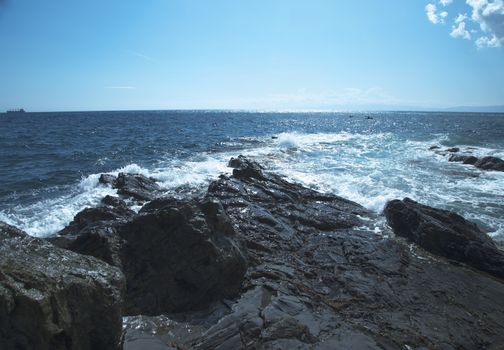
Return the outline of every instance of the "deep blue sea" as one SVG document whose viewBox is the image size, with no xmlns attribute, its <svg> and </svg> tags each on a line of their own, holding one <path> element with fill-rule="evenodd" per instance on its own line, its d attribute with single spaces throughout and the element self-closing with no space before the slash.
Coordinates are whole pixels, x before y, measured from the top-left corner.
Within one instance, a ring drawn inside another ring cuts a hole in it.
<svg viewBox="0 0 504 350">
<path fill-rule="evenodd" d="M 137 172 L 158 179 L 163 187 L 175 195 L 194 195 L 205 189 L 208 183 L 222 173 L 230 173 L 226 165 L 230 157 L 241 154 L 250 156 L 290 179 L 325 192 L 330 192 L 353 200 L 379 213 L 388 200 L 407 196 L 425 204 L 450 209 L 476 222 L 497 240 L 504 240 L 504 173 L 480 171 L 472 166 L 448 162 L 447 157 L 428 150 L 431 145 L 460 147 L 462 153 L 504 157 L 504 114 L 391 112 L 367 113 L 281 113 L 206 111 L 120 111 L 112 112 L 30 113 L 20 115 L 0 114 L 0 219 L 23 229 L 33 236 L 48 236 L 63 228 L 83 208 L 96 205 L 102 197 L 115 191 L 98 183 L 99 173 Z"/>
</svg>

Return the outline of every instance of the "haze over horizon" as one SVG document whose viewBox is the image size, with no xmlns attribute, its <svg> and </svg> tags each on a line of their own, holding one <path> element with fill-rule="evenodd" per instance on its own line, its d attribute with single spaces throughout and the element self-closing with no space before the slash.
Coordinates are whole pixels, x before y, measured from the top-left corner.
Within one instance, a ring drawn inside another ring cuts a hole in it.
<svg viewBox="0 0 504 350">
<path fill-rule="evenodd" d="M 437 110 L 461 106 L 491 106 L 504 111 L 504 2 L 500 0 L 426 0 L 381 2 L 366 0 L 359 2 L 320 0 L 309 1 L 291 0 L 240 2 L 232 1 L 164 0 L 110 2 L 57 0 L 43 3 L 32 0 L 2 0 L 0 4 L 0 111 L 21 107 L 31 111 L 208 109 L 295 110 L 376 110 L 405 109 Z"/>
</svg>

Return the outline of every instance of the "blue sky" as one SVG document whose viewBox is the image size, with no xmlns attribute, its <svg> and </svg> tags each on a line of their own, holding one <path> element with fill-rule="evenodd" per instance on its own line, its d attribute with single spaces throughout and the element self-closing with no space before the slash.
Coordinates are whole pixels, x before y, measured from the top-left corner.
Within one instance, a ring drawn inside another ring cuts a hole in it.
<svg viewBox="0 0 504 350">
<path fill-rule="evenodd" d="M 366 0 L 356 1 L 322 0 L 147 0 L 139 1 L 71 0 L 0 0 L 0 110 L 22 107 L 31 111 L 145 109 L 337 109 L 436 108 L 465 105 L 504 105 L 504 5 L 502 0 Z"/>
</svg>

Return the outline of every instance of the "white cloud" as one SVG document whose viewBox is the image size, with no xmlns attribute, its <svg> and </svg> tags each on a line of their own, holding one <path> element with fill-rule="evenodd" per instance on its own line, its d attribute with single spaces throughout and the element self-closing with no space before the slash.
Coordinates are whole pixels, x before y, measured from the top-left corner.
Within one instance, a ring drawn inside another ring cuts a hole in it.
<svg viewBox="0 0 504 350">
<path fill-rule="evenodd" d="M 479 38 L 475 42 L 478 48 L 491 47 L 501 47 L 502 43 L 502 39 L 500 40 L 494 35 L 490 37 L 484 36 L 483 36 Z"/>
<path fill-rule="evenodd" d="M 455 23 L 460 23 L 464 21 L 468 18 L 467 14 L 458 14 L 458 15 L 455 20 Z"/>
<path fill-rule="evenodd" d="M 453 2 L 453 0 L 441 0 L 439 1 L 443 6 L 447 6 Z"/>
<path fill-rule="evenodd" d="M 444 11 L 440 13 L 440 15 L 439 13 L 440 17 L 445 18 L 448 16 L 448 12 Z"/>
<path fill-rule="evenodd" d="M 466 24 L 463 20 L 462 22 L 459 22 L 458 25 L 453 25 L 451 34 L 450 35 L 455 38 L 459 38 L 460 37 L 469 40 L 471 39 L 471 35 L 468 30 L 464 29 Z"/>
<path fill-rule="evenodd" d="M 472 9 L 472 20 L 479 23 L 480 27 L 483 32 L 488 33 L 488 35 L 480 37 L 476 42 L 477 47 L 500 47 L 504 45 L 504 0 L 466 0 L 466 2 Z"/>
<path fill-rule="evenodd" d="M 440 23 L 439 22 L 439 18 L 437 14 L 437 9 L 435 4 L 430 3 L 426 5 L 425 9 L 428 20 L 434 24 Z"/>
</svg>

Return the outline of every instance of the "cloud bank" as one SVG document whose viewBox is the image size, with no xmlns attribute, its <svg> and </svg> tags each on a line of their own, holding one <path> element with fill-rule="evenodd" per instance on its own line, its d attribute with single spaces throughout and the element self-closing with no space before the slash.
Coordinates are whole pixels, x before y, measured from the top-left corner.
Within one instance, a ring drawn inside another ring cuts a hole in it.
<svg viewBox="0 0 504 350">
<path fill-rule="evenodd" d="M 504 47 L 504 0 L 471 0 L 459 1 L 459 3 L 464 4 L 471 13 L 470 17 L 465 13 L 458 13 L 454 18 L 449 18 L 448 10 L 439 12 L 437 4 L 444 8 L 452 4 L 454 0 L 438 0 L 440 1 L 428 3 L 425 7 L 426 16 L 429 21 L 434 24 L 444 24 L 448 21 L 452 23 L 450 35 L 455 38 L 460 38 L 468 40 L 474 40 L 475 45 L 479 48 L 491 47 L 496 48 Z"/>
</svg>

